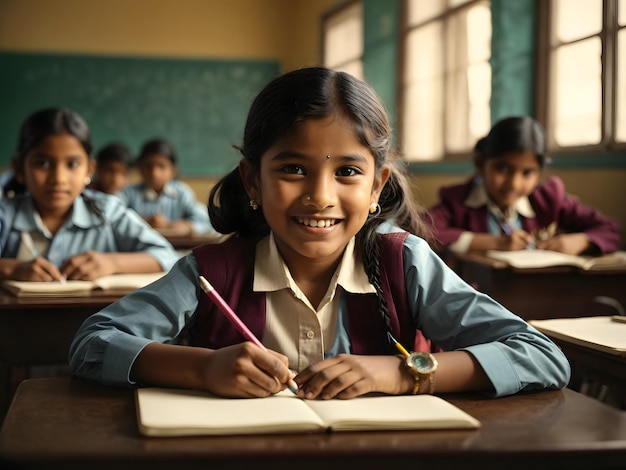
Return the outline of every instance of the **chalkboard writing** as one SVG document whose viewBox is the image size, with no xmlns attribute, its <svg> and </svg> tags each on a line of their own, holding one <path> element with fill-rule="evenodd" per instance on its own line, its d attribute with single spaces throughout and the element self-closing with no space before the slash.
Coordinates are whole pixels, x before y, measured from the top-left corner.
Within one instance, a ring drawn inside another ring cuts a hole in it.
<svg viewBox="0 0 626 470">
<path fill-rule="evenodd" d="M 279 73 L 279 63 L 274 61 L 242 61 L 112 57 L 42 54 L 0 53 L 0 166 L 8 166 L 15 149 L 19 127 L 24 119 L 35 110 L 55 106 L 69 107 L 80 113 L 90 125 L 95 150 L 113 140 L 125 142 L 136 153 L 143 142 L 154 137 L 163 137 L 171 141 L 178 153 L 180 176 L 220 176 L 233 168 L 241 156 L 231 146 L 240 143 L 248 109 L 254 97 L 266 83 Z"/>
</svg>

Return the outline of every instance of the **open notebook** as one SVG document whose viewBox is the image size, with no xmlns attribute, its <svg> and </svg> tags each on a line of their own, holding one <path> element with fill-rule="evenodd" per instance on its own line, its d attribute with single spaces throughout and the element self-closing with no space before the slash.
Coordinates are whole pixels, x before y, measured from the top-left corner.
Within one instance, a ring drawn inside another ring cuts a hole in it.
<svg viewBox="0 0 626 470">
<path fill-rule="evenodd" d="M 149 284 L 163 276 L 166 272 L 159 272 L 155 273 L 123 274 L 116 274 L 102 277 L 92 281 L 77 281 L 71 280 L 63 282 L 38 282 L 7 280 L 3 280 L 0 284 L 6 290 L 18 297 L 47 297 L 88 296 L 93 289 L 100 289 L 122 294 L 131 292 L 139 288 Z"/>
<path fill-rule="evenodd" d="M 243 399 L 233 399 L 217 397 L 207 392 L 159 388 L 142 388 L 136 390 L 136 398 L 138 426 L 141 433 L 148 436 L 219 435 L 272 433 L 321 432 L 329 430 L 340 431 L 444 429 L 474 429 L 480 426 L 479 421 L 440 397 L 429 395 L 403 396 L 383 396 L 361 397 L 348 400 L 302 400 L 288 390 L 267 398 Z"/>
<path fill-rule="evenodd" d="M 626 269 L 626 251 L 621 251 L 597 257 L 571 255 L 548 250 L 532 249 L 527 250 L 509 251 L 502 251 L 490 250 L 485 253 L 490 258 L 503 261 L 515 268 L 540 268 L 558 266 L 572 266 L 577 267 L 583 270 L 607 270 L 621 268 Z"/>
</svg>

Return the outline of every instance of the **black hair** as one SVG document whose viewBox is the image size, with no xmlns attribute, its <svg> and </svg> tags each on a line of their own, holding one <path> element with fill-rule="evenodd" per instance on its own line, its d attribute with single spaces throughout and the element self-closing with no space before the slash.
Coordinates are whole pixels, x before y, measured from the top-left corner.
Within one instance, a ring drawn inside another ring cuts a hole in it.
<svg viewBox="0 0 626 470">
<path fill-rule="evenodd" d="M 510 152 L 521 151 L 529 151 L 535 154 L 539 164 L 543 168 L 548 160 L 546 152 L 546 139 L 544 130 L 541 124 L 533 118 L 525 116 L 518 117 L 509 117 L 501 120 L 494 124 L 489 133 L 478 141 L 475 147 L 475 156 L 480 157 L 484 160 L 498 158 Z"/>
<path fill-rule="evenodd" d="M 134 162 L 134 157 L 129 147 L 122 143 L 118 142 L 111 142 L 100 149 L 96 155 L 96 161 L 99 166 L 105 163 L 112 162 L 119 162 L 131 167 Z"/>
<path fill-rule="evenodd" d="M 139 155 L 137 159 L 139 162 L 151 155 L 157 154 L 161 154 L 168 158 L 175 166 L 177 163 L 177 156 L 174 148 L 172 144 L 168 141 L 162 138 L 154 138 L 144 143 L 140 151 Z"/>
<path fill-rule="evenodd" d="M 51 135 L 69 134 L 76 138 L 89 158 L 91 158 L 92 147 L 91 134 L 88 124 L 80 114 L 68 108 L 58 107 L 39 110 L 28 116 L 21 126 L 19 133 L 16 153 L 13 159 L 13 164 L 16 172 L 25 170 L 25 159 L 29 152 L 41 144 L 45 138 Z M 11 192 L 18 194 L 25 192 L 26 188 L 15 177 L 2 189 L 5 194 Z M 100 209 L 94 200 L 90 198 L 83 192 L 81 196 L 87 205 L 101 220 L 106 221 Z"/>
<path fill-rule="evenodd" d="M 319 119 L 335 114 L 347 118 L 360 142 L 370 150 L 375 160 L 377 178 L 385 167 L 390 169 L 390 175 L 379 197 L 380 213 L 370 217 L 356 236 L 357 253 L 362 259 L 370 281 L 376 289 L 381 313 L 389 328 L 389 318 L 386 303 L 382 293 L 379 267 L 380 245 L 376 228 L 387 219 L 407 231 L 432 241 L 431 233 L 422 219 L 423 209 L 418 205 L 410 187 L 406 167 L 402 165 L 392 144 L 392 132 L 384 105 L 371 86 L 349 74 L 321 67 L 311 67 L 292 71 L 274 79 L 259 93 L 252 103 L 246 122 L 242 145 L 237 147 L 253 169 L 259 171 L 262 156 L 274 143 L 290 134 L 300 123 L 312 119 Z M 261 210 L 252 211 L 238 168 L 223 177 L 212 189 L 209 198 L 209 213 L 213 227 L 223 234 L 234 232 L 241 236 L 260 238 L 270 231 Z"/>
</svg>

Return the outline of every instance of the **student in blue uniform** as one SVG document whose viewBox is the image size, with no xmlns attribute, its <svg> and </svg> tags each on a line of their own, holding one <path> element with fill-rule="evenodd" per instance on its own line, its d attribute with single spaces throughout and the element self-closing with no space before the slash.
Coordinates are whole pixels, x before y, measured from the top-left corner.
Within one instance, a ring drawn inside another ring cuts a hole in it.
<svg viewBox="0 0 626 470">
<path fill-rule="evenodd" d="M 177 157 L 173 146 L 164 139 L 154 139 L 145 143 L 140 152 L 137 163 L 138 169 L 142 179 L 141 183 L 127 186 L 120 194 L 123 200 L 152 226 L 157 229 L 171 229 L 182 235 L 194 235 L 215 233 L 211 225 L 206 207 L 198 202 L 191 188 L 175 178 L 177 174 Z"/>
<path fill-rule="evenodd" d="M 495 397 L 525 391 L 565 387 L 569 380 L 570 366 L 558 347 L 522 319 L 467 284 L 442 262 L 421 236 L 428 236 L 402 165 L 396 161 L 391 130 L 384 106 L 370 86 L 345 73 L 319 67 L 294 70 L 270 82 L 254 100 L 245 126 L 240 166 L 220 180 L 210 193 L 209 208 L 213 224 L 220 233 L 237 233 L 222 243 L 202 245 L 181 259 L 166 276 L 86 319 L 70 347 L 70 364 L 75 375 L 118 386 L 152 385 L 205 390 L 229 397 L 262 397 L 280 391 L 293 376 L 300 397 L 309 399 L 350 398 L 373 392 L 392 394 L 439 393 L 480 390 Z M 266 348 L 245 340 L 200 289 L 199 274 L 206 277 Z M 400 356 L 395 346 L 396 340 L 415 353 Z M 417 341 L 419 333 L 438 347 Z"/>
<path fill-rule="evenodd" d="M 21 127 L 14 165 L 15 177 L 27 190 L 11 199 L 3 199 L 0 204 L 0 278 L 31 281 L 91 280 L 108 274 L 154 272 L 167 270 L 178 260 L 178 254 L 167 241 L 120 201 L 117 197 L 85 189 L 93 172 L 95 162 L 89 157 L 92 148 L 89 128 L 81 116 L 72 110 L 61 108 L 39 110 L 27 118 Z"/>
<path fill-rule="evenodd" d="M 96 166 L 94 179 L 88 188 L 111 194 L 117 194 L 126 187 L 134 159 L 133 155 L 129 148 L 124 144 L 120 142 L 111 142 L 100 149 L 96 156 Z"/>
</svg>

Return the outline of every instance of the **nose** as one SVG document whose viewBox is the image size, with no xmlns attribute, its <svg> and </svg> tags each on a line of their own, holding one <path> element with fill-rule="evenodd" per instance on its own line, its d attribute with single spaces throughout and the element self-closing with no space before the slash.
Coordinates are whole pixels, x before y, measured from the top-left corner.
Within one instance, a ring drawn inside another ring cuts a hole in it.
<svg viewBox="0 0 626 470">
<path fill-rule="evenodd" d="M 60 182 L 64 180 L 66 176 L 67 172 L 64 166 L 62 165 L 54 165 L 52 169 L 49 174 L 50 174 L 51 179 L 55 182 Z"/>
<path fill-rule="evenodd" d="M 311 178 L 308 185 L 306 185 L 303 197 L 303 204 L 308 207 L 311 207 L 317 210 L 322 210 L 329 207 L 333 207 L 336 203 L 337 195 L 335 189 L 335 182 L 334 177 L 330 177 L 323 175 L 312 177 Z"/>
<path fill-rule="evenodd" d="M 515 172 L 510 175 L 508 183 L 511 190 L 515 191 L 519 191 L 523 186 L 524 182 L 524 178 L 522 173 L 520 172 Z"/>
</svg>

